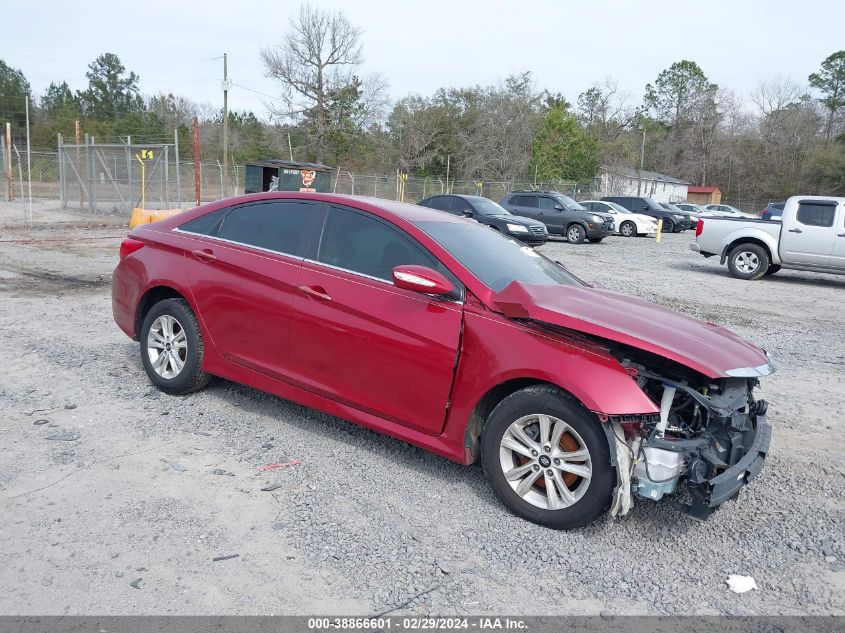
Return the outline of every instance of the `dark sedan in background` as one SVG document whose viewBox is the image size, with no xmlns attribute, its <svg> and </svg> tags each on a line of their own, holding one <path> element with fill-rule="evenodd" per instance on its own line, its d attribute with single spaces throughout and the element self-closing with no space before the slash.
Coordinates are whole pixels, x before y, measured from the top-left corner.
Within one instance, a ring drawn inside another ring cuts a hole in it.
<svg viewBox="0 0 845 633">
<path fill-rule="evenodd" d="M 494 202 L 481 196 L 455 195 L 437 195 L 426 198 L 418 202 L 419 205 L 474 219 L 479 222 L 530 245 L 537 245 L 544 244 L 548 238 L 548 232 L 545 224 L 533 219 L 512 214 L 506 209 Z"/>
</svg>

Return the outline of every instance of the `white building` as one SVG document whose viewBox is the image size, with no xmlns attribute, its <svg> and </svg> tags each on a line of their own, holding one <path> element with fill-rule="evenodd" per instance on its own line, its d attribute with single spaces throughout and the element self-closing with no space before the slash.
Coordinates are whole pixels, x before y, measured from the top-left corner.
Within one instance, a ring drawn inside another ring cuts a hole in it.
<svg viewBox="0 0 845 633">
<path fill-rule="evenodd" d="M 638 193 L 638 184 L 640 175 L 637 170 L 621 167 L 615 167 L 601 166 L 599 175 L 600 185 L 602 195 L 635 196 L 649 197 L 659 202 L 681 202 L 686 201 L 688 192 L 689 183 L 680 180 L 670 176 L 650 171 L 642 171 L 640 193 Z"/>
</svg>

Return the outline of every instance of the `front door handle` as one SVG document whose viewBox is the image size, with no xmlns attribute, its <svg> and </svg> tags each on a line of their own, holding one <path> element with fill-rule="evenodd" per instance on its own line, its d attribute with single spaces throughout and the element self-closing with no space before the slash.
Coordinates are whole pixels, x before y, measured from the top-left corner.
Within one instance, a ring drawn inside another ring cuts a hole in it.
<svg viewBox="0 0 845 633">
<path fill-rule="evenodd" d="M 800 229 L 796 228 L 794 229 L 790 229 L 789 232 L 794 233 L 800 233 L 804 232 Z"/>
<path fill-rule="evenodd" d="M 838 236 L 836 237 L 845 237 L 845 233 L 840 233 L 836 235 Z"/>
<path fill-rule="evenodd" d="M 298 289 L 304 294 L 313 298 L 324 301 L 331 301 L 331 296 L 326 293 L 325 289 L 319 286 L 298 286 Z"/>
<path fill-rule="evenodd" d="M 192 255 L 197 259 L 201 261 L 208 262 L 215 261 L 217 258 L 210 249 L 197 249 L 192 251 Z"/>
</svg>

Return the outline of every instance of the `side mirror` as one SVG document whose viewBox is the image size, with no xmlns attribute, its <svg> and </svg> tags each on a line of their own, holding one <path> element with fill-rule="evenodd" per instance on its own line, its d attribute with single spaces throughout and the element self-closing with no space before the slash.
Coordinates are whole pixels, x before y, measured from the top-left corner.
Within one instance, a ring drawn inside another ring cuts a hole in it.
<svg viewBox="0 0 845 633">
<path fill-rule="evenodd" d="M 465 217 L 473 217 L 474 213 L 471 209 L 464 209 L 461 211 L 461 215 Z"/>
<path fill-rule="evenodd" d="M 558 204 L 556 204 L 554 208 L 559 211 L 563 211 L 564 209 L 564 207 L 562 205 Z"/>
<path fill-rule="evenodd" d="M 453 284 L 442 274 L 428 267 L 416 265 L 401 265 L 394 268 L 392 274 L 393 282 L 396 287 L 420 293 L 434 295 L 445 295 L 451 292 L 454 288 Z"/>
</svg>

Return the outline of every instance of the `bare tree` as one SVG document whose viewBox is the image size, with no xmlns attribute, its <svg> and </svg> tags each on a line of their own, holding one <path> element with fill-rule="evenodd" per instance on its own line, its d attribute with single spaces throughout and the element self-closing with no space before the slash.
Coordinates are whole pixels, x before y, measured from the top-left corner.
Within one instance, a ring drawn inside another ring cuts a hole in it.
<svg viewBox="0 0 845 633">
<path fill-rule="evenodd" d="M 788 105 L 798 101 L 803 91 L 801 86 L 792 79 L 780 76 L 776 76 L 772 78 L 760 81 L 751 93 L 751 99 L 763 117 L 768 116 L 775 112 L 783 111 Z"/>
<path fill-rule="evenodd" d="M 267 76 L 279 80 L 283 85 L 282 108 L 272 108 L 275 115 L 296 122 L 303 122 L 307 125 L 313 151 L 317 160 L 323 161 L 328 151 L 330 137 L 337 122 L 338 111 L 349 114 L 348 102 L 358 100 L 362 83 L 353 73 L 362 60 L 360 40 L 361 29 L 351 24 L 341 11 L 327 12 L 308 4 L 303 4 L 297 16 L 291 19 L 288 32 L 279 46 L 262 49 L 261 54 Z"/>
</svg>

